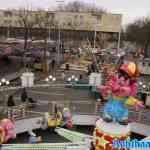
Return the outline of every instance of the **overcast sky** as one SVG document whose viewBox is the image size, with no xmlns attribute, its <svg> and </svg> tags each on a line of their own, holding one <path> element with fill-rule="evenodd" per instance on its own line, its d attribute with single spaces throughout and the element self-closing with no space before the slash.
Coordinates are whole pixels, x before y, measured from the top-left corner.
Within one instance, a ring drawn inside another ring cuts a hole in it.
<svg viewBox="0 0 150 150">
<path fill-rule="evenodd" d="M 81 0 L 88 3 L 94 4 L 103 8 L 113 13 L 118 13 L 123 14 L 123 24 L 126 24 L 140 17 L 146 16 L 149 15 L 150 17 L 150 0 Z M 55 1 L 64 1 L 64 3 L 66 3 L 74 0 L 4 0 L 0 0 L 0 7 L 1 9 L 12 8 L 17 8 L 22 6 L 26 4 L 26 1 L 28 1 L 29 4 L 32 4 L 33 9 L 34 8 L 41 7 L 47 9 L 51 7 L 53 8 L 57 6 L 58 4 L 59 3 Z"/>
</svg>

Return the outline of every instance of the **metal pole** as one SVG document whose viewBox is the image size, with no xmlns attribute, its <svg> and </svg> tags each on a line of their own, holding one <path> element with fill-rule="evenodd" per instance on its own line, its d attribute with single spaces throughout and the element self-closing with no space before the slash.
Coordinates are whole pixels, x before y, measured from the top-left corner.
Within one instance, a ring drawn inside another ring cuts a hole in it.
<svg viewBox="0 0 150 150">
<path fill-rule="evenodd" d="M 58 49 L 57 54 L 58 52 L 57 57 L 57 62 L 59 66 L 60 63 L 60 37 L 61 39 L 60 34 L 60 23 L 58 26 Z M 60 5 L 58 6 L 62 5 L 63 7 L 65 0 L 56 0 L 56 2 Z"/>
<path fill-rule="evenodd" d="M 93 47 L 95 51 L 96 39 L 96 35 L 97 37 L 96 33 L 97 35 L 96 28 L 96 23 L 97 23 L 95 19 L 94 30 L 94 46 Z M 95 4 L 95 0 L 93 0 L 93 12 L 94 14 Z"/>
<path fill-rule="evenodd" d="M 96 40 L 97 33 L 95 28 L 94 35 L 94 48 L 95 50 Z"/>
<path fill-rule="evenodd" d="M 117 54 L 119 52 L 120 46 L 120 42 L 121 32 L 119 32 L 118 35 L 118 41 L 117 50 Z"/>
<path fill-rule="evenodd" d="M 50 29 L 50 25 L 49 27 L 49 42 L 51 39 L 51 35 L 50 37 L 51 32 Z"/>
<path fill-rule="evenodd" d="M 7 29 L 7 38 L 11 37 L 10 36 L 10 26 L 8 26 Z"/>
<path fill-rule="evenodd" d="M 57 58 L 58 64 L 59 66 L 60 60 L 60 37 L 61 39 L 60 34 L 60 25 L 58 28 L 58 54 Z"/>
</svg>

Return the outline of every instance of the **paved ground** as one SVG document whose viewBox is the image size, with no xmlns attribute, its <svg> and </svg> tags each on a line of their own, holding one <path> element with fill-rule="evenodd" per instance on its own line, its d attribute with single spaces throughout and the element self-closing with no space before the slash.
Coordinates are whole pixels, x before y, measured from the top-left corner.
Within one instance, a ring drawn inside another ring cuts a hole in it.
<svg viewBox="0 0 150 150">
<path fill-rule="evenodd" d="M 75 113 L 93 113 L 95 108 L 95 101 L 93 97 L 91 97 L 89 90 L 78 89 L 70 88 L 64 86 L 58 87 L 53 87 L 49 86 L 49 87 L 42 88 L 44 87 L 38 88 L 31 88 L 27 89 L 28 95 L 38 102 L 38 104 L 34 108 L 30 109 L 33 111 L 40 112 L 48 112 L 46 111 L 52 112 L 53 109 L 55 104 L 56 103 L 63 107 L 70 107 L 72 112 Z M 35 130 L 36 134 L 42 136 L 44 142 L 53 143 L 59 143 L 70 142 L 49 129 L 45 131 L 41 130 Z M 29 136 L 27 132 L 19 135 L 18 134 L 16 139 L 9 142 L 10 143 L 28 143 Z M 92 135 L 93 131 L 93 127 L 86 128 L 84 127 L 76 127 L 78 128 L 73 128 L 73 130 L 83 133 L 89 134 Z M 21 104 L 20 98 L 21 90 L 17 90 L 19 91 L 13 91 L 11 92 L 15 94 L 15 101 L 17 105 Z M 58 70 L 55 75 L 58 80 L 57 83 L 63 83 L 62 79 L 61 78 L 61 72 L 62 71 Z M 72 72 L 66 72 L 67 76 L 71 76 L 72 74 L 76 74 L 77 77 L 81 72 L 74 72 L 70 71 Z M 41 83 L 41 81 L 37 81 L 37 83 Z"/>
<path fill-rule="evenodd" d="M 86 114 L 89 113 L 93 113 L 95 110 L 95 100 L 91 95 L 89 91 L 89 90 L 80 89 L 70 88 L 64 86 L 56 87 L 52 87 L 51 86 L 47 87 L 29 88 L 27 90 L 28 96 L 33 98 L 37 103 L 36 107 L 35 107 L 31 110 L 35 111 L 40 112 L 52 112 L 54 108 L 54 105 L 57 104 L 62 107 L 70 107 L 71 111 L 74 112 L 78 113 L 78 112 Z M 18 90 L 2 92 L 1 94 L 0 101 L 1 106 L 6 105 L 7 100 L 9 95 L 13 94 L 14 96 L 15 101 L 16 105 L 18 105 L 22 104 L 20 98 L 22 90 Z M 47 83 L 42 81 L 46 78 L 39 72 L 37 72 L 36 75 L 36 84 L 43 83 Z M 55 75 L 57 79 L 56 83 L 63 83 L 62 77 L 61 76 L 62 70 L 57 70 L 55 73 Z M 69 77 L 72 75 L 76 75 L 78 78 L 79 74 L 83 74 L 83 72 L 68 71 L 64 73 L 66 73 L 67 77 Z M 84 76 L 84 77 L 87 82 L 87 77 L 85 73 Z"/>
<path fill-rule="evenodd" d="M 93 98 L 88 90 L 75 89 L 66 87 L 52 87 L 48 86 L 50 87 L 32 88 L 27 89 L 27 90 L 29 97 L 32 97 L 36 102 L 37 100 L 37 104 L 34 108 L 30 109 L 37 112 L 45 112 L 49 111 L 52 112 L 54 107 L 54 104 L 58 104 L 63 107 L 70 107 L 73 113 L 79 113 L 77 112 L 84 113 L 93 113 L 95 110 L 95 99 Z M 66 142 L 68 141 L 53 132 L 37 130 L 37 135 L 42 135 L 44 142 Z M 7 95 L 14 93 L 15 101 L 17 105 L 22 104 L 20 100 L 21 90 L 20 90 L 15 91 L 2 93 L 3 96 L 1 96 L 3 101 L 1 104 L 4 104 L 4 100 L 6 103 L 7 99 Z M 12 143 L 27 143 L 28 141 L 28 135 L 29 134 L 25 133 L 24 134 L 18 135 L 17 139 L 13 141 L 9 142 Z M 93 128 L 77 127 L 79 128 L 75 128 L 75 131 L 78 131 L 83 133 L 92 134 L 93 130 Z M 61 78 L 61 71 L 57 70 L 55 75 L 58 80 L 57 83 L 63 83 L 62 79 Z M 44 79 L 44 76 L 39 73 L 36 76 L 36 81 L 37 83 L 41 83 L 40 79 Z M 80 76 L 78 75 L 82 73 L 81 72 L 77 72 L 71 71 L 70 72 L 66 72 L 66 73 L 68 77 L 75 73 L 76 76 Z M 132 135 L 135 136 L 137 139 L 137 135 Z M 46 133 L 50 132 L 49 133 L 49 134 Z"/>
<path fill-rule="evenodd" d="M 90 113 L 94 112 L 95 105 L 94 107 L 95 101 L 93 97 L 91 97 L 89 90 L 79 89 L 69 88 L 64 86 L 57 87 L 53 87 L 49 86 L 49 87 L 42 88 L 44 87 L 38 88 L 31 88 L 27 90 L 28 92 L 29 97 L 32 97 L 36 102 L 37 100 L 38 104 L 35 108 L 34 110 L 43 112 L 50 111 L 51 113 L 53 107 L 55 103 L 59 104 L 63 107 L 70 107 L 73 111 L 78 112 L 86 113 Z M 15 95 L 16 100 L 17 104 L 21 104 L 20 101 L 20 97 L 21 91 L 19 90 Z M 57 81 L 57 83 L 62 83 L 62 80 L 60 79 L 61 73 L 59 70 L 56 74 L 56 78 L 60 80 Z M 69 72 L 68 72 L 67 74 L 73 74 Z"/>
</svg>

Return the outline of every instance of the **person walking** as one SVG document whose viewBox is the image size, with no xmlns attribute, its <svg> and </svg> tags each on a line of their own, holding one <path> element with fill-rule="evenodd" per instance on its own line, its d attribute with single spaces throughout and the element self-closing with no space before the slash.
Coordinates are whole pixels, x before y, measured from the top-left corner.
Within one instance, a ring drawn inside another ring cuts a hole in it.
<svg viewBox="0 0 150 150">
<path fill-rule="evenodd" d="M 14 103 L 13 95 L 11 95 L 8 97 L 7 106 L 8 107 L 7 112 L 8 118 L 9 118 L 13 120 L 14 119 L 14 115 L 13 108 L 11 107 L 15 106 L 15 101 Z"/>
<path fill-rule="evenodd" d="M 14 103 L 13 95 L 10 95 L 8 98 L 7 105 L 8 107 L 12 107 L 15 106 L 15 101 Z"/>
<path fill-rule="evenodd" d="M 61 75 L 62 76 L 62 80 L 65 81 L 66 77 L 66 75 L 64 71 L 63 71 Z"/>
<path fill-rule="evenodd" d="M 51 63 L 51 66 L 53 72 L 55 69 L 55 60 L 53 59 Z"/>
<path fill-rule="evenodd" d="M 27 101 L 28 97 L 26 89 L 24 88 L 21 94 L 21 100 L 23 103 Z"/>
</svg>

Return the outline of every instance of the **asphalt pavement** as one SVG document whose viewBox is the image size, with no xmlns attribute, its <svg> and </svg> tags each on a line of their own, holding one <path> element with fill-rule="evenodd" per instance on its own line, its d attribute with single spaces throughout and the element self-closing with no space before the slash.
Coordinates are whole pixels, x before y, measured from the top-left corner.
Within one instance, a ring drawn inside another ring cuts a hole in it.
<svg viewBox="0 0 150 150">
<path fill-rule="evenodd" d="M 56 104 L 61 107 L 70 107 L 71 111 L 73 112 L 86 114 L 90 113 L 94 113 L 95 109 L 95 99 L 92 97 L 90 92 L 88 91 L 90 90 L 81 89 L 77 89 L 69 87 L 61 86 L 56 86 L 58 87 L 53 86 L 49 86 L 49 87 L 28 88 L 27 89 L 28 97 L 30 97 L 37 102 L 37 105 L 32 109 L 33 111 L 42 112 L 53 112 L 55 104 Z M 22 90 L 20 89 L 16 90 L 14 90 L 2 92 L 1 95 L 2 95 L 0 99 L 1 99 L 1 106 L 6 105 L 7 100 L 9 95 L 13 94 L 15 102 L 16 105 L 20 105 L 22 104 L 21 99 L 21 94 Z M 87 76 L 85 73 L 78 71 L 65 71 L 66 77 L 70 77 L 70 76 L 74 75 L 78 78 L 80 74 L 83 74 L 84 79 L 87 81 Z M 47 83 L 44 81 L 46 76 L 42 73 L 40 72 L 36 72 L 35 78 L 36 82 L 36 84 Z M 58 69 L 53 72 L 57 80 L 56 83 L 64 83 L 64 82 L 61 76 L 62 76 L 62 72 L 63 70 Z M 48 75 L 49 75 L 52 73 L 50 72 Z M 53 83 L 54 85 L 56 84 L 54 83 Z"/>
<path fill-rule="evenodd" d="M 85 89 L 77 89 L 69 87 L 61 86 L 51 86 L 47 87 L 29 88 L 27 89 L 28 97 L 30 97 L 37 102 L 37 104 L 33 111 L 44 112 L 48 112 L 46 111 L 53 112 L 54 106 L 56 104 L 60 106 L 61 107 L 70 107 L 70 109 L 74 112 L 83 113 L 87 114 L 90 113 L 94 113 L 95 109 L 95 100 L 91 95 L 90 91 Z M 20 96 L 21 94 L 21 90 L 18 90 L 15 95 L 14 97 L 16 102 L 18 105 L 21 104 Z M 56 78 L 57 78 L 61 76 L 61 72 L 59 69 L 56 74 Z M 57 82 L 58 83 L 63 83 L 62 79 L 60 77 L 59 79 Z M 76 71 L 75 73 L 77 74 Z"/>
</svg>

